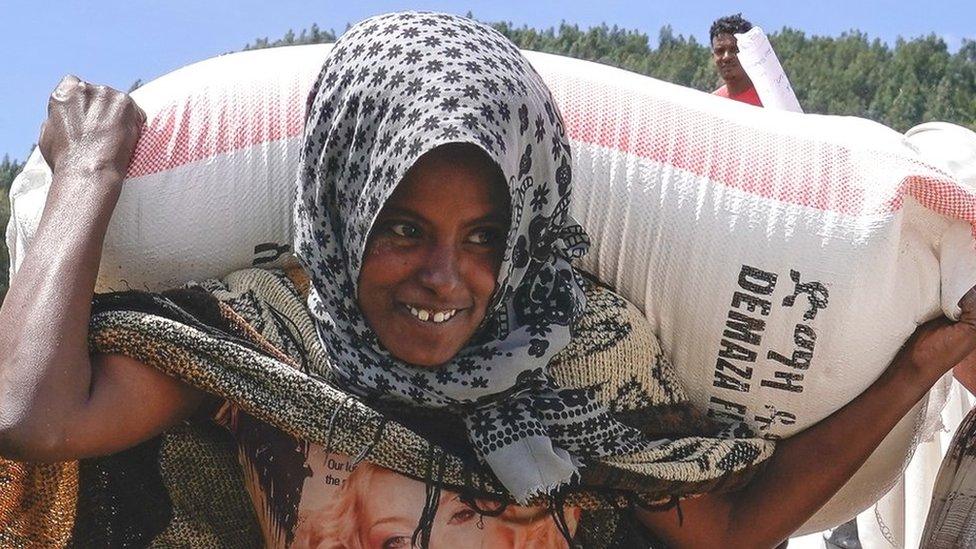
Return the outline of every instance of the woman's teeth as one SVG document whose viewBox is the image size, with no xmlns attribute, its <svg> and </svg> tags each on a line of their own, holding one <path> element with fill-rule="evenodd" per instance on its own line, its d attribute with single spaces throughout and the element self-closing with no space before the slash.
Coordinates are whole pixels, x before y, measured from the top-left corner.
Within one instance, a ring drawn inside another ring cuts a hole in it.
<svg viewBox="0 0 976 549">
<path fill-rule="evenodd" d="M 424 322 L 443 323 L 452 318 L 456 314 L 457 310 L 455 309 L 440 311 L 435 311 L 423 309 L 419 309 L 408 305 L 409 312 L 415 317 Z"/>
</svg>

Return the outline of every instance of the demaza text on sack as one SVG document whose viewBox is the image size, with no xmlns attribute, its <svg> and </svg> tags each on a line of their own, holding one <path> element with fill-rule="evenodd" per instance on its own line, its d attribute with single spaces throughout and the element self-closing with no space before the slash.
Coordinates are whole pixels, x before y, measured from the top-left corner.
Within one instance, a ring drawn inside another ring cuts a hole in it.
<svg viewBox="0 0 976 549">
<path fill-rule="evenodd" d="M 760 390 L 793 393 L 802 393 L 804 380 L 813 359 L 817 334 L 813 324 L 818 312 L 827 307 L 829 294 L 825 285 L 818 281 L 802 281 L 802 274 L 796 270 L 790 270 L 790 278 L 794 286 L 793 293 L 783 298 L 781 307 L 794 307 L 799 297 L 806 297 L 807 308 L 801 319 L 793 328 L 793 348 L 780 351 L 769 349 L 764 358 L 773 365 L 768 376 L 754 376 L 754 365 L 758 359 L 766 323 L 765 317 L 769 317 L 774 303 L 770 298 L 774 291 L 778 278 L 778 274 L 743 264 L 738 276 L 737 287 L 732 296 L 713 373 L 713 386 L 722 390 L 726 398 L 710 396 L 708 415 L 726 424 L 746 422 L 747 406 L 736 401 L 734 394 Z M 755 414 L 752 418 L 761 432 L 767 432 L 775 424 L 791 425 L 796 422 L 796 415 L 791 411 L 779 409 L 767 404 L 763 413 Z M 765 435 L 775 438 L 770 432 Z"/>
</svg>

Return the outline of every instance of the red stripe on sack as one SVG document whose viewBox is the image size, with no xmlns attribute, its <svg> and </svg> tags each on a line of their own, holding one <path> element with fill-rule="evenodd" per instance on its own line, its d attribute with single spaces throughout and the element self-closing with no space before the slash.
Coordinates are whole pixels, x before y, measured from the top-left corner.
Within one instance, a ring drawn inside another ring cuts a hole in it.
<svg viewBox="0 0 976 549">
<path fill-rule="evenodd" d="M 906 194 L 913 197 L 923 206 L 944 216 L 969 222 L 972 227 L 972 235 L 976 240 L 976 194 L 961 186 L 952 179 L 947 179 L 919 176 L 914 176 L 905 179 L 902 184 L 902 193 L 898 193 L 900 198 Z M 894 208 L 901 208 L 901 199 Z"/>
<path fill-rule="evenodd" d="M 851 150 L 840 145 L 815 141 L 801 137 L 770 134 L 667 101 L 596 82 L 563 75 L 550 75 L 547 79 L 559 104 L 572 139 L 624 152 L 706 178 L 715 183 L 781 202 L 850 215 L 864 213 L 866 193 L 857 183 L 857 164 L 864 166 L 864 157 L 853 158 Z M 884 160 L 895 170 L 897 158 L 879 159 Z M 881 200 L 882 204 L 893 204 L 894 200 Z"/>
</svg>

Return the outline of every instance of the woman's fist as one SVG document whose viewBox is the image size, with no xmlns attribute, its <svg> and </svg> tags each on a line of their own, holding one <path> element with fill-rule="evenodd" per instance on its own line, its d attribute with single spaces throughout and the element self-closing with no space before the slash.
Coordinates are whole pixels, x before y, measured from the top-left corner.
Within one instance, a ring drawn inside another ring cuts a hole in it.
<svg viewBox="0 0 976 549">
<path fill-rule="evenodd" d="M 907 365 L 928 380 L 934 380 L 976 352 L 976 287 L 969 290 L 960 300 L 961 314 L 958 322 L 953 322 L 943 317 L 928 322 L 918 327 L 913 335 L 901 350 L 899 357 L 902 363 Z"/>
<path fill-rule="evenodd" d="M 77 170 L 88 172 L 106 172 L 119 182 L 124 178 L 142 127 L 146 119 L 145 114 L 128 95 L 106 86 L 92 85 L 73 76 L 65 76 L 50 96 L 48 107 L 48 117 L 42 127 L 39 143 L 40 151 L 54 173 Z"/>
</svg>

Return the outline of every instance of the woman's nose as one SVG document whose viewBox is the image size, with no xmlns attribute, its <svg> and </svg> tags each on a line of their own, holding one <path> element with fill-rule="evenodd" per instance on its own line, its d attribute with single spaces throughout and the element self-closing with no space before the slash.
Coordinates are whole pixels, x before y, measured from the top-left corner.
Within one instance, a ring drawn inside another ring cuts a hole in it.
<svg viewBox="0 0 976 549">
<path fill-rule="evenodd" d="M 446 294 L 451 292 L 459 286 L 461 281 L 460 270 L 460 260 L 457 247 L 449 245 L 433 245 L 427 256 L 426 260 L 419 273 L 419 278 L 422 285 L 438 294 Z"/>
</svg>

